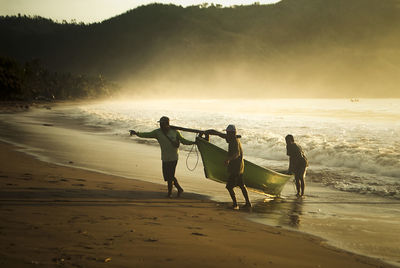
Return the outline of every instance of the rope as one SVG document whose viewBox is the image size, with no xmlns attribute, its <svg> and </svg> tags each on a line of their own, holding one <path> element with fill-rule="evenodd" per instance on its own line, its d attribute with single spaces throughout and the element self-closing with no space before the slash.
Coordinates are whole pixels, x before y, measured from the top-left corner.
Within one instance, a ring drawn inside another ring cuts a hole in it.
<svg viewBox="0 0 400 268">
<path fill-rule="evenodd" d="M 199 157 L 197 147 L 196 143 L 195 145 L 194 143 L 190 151 L 187 156 L 186 161 L 186 166 L 189 171 L 193 171 L 195 170 L 197 166 L 199 161 Z M 189 168 L 188 161 L 189 158 L 191 153 L 192 153 L 194 147 L 195 149 L 196 156 L 197 158 L 196 163 L 193 169 Z"/>
<path fill-rule="evenodd" d="M 293 188 L 295 193 L 297 193 L 296 185 L 295 180 L 295 178 L 293 178 L 292 182 L 291 180 Z"/>
</svg>

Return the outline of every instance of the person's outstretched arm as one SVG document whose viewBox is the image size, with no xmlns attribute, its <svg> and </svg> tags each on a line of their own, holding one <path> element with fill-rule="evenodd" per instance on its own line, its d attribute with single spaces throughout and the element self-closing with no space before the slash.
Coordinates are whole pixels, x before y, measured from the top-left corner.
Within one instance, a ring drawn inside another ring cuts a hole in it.
<svg viewBox="0 0 400 268">
<path fill-rule="evenodd" d="M 205 134 L 213 135 L 216 135 L 224 139 L 226 138 L 226 134 L 213 129 L 209 129 L 211 130 L 207 130 L 206 129 Z"/>
<path fill-rule="evenodd" d="M 186 145 L 190 145 L 195 144 L 195 141 L 190 141 L 184 138 L 180 132 L 178 130 L 177 132 L 177 136 L 180 142 L 181 142 Z"/>
<path fill-rule="evenodd" d="M 156 131 L 157 130 L 154 130 L 150 132 L 137 132 L 133 130 L 131 130 L 129 131 L 131 136 L 134 135 L 135 135 L 141 138 L 157 138 Z"/>
<path fill-rule="evenodd" d="M 292 174 L 294 173 L 293 166 L 294 168 L 294 163 L 293 150 L 291 146 L 288 145 L 286 146 L 287 150 L 287 154 L 289 157 L 289 161 L 288 174 Z"/>
</svg>

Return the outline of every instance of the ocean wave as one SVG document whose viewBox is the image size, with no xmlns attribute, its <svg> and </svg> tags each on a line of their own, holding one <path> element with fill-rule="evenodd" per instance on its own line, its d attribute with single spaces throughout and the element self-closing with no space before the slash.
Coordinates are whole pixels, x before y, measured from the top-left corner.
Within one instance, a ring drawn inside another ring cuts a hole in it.
<svg viewBox="0 0 400 268">
<path fill-rule="evenodd" d="M 396 199 L 400 199 L 400 182 L 397 180 L 390 177 L 374 176 L 369 175 L 371 174 L 359 174 L 355 175 L 350 172 L 339 172 L 331 170 L 320 170 L 316 171 L 308 171 L 307 174 L 306 180 L 317 183 L 320 183 L 326 186 L 329 186 L 342 191 L 353 192 L 361 194 L 372 194 L 377 196 Z"/>
<path fill-rule="evenodd" d="M 400 124 L 396 121 L 387 121 L 373 120 L 363 115 L 367 110 L 374 113 L 374 109 L 367 105 L 355 108 L 352 104 L 345 103 L 342 107 L 330 107 L 339 101 L 332 101 L 330 105 L 315 107 L 300 106 L 301 112 L 297 113 L 286 107 L 280 107 L 281 103 L 275 103 L 263 112 L 263 102 L 259 101 L 247 102 L 231 101 L 230 106 L 224 110 L 220 105 L 220 101 L 204 102 L 181 102 L 173 104 L 166 102 L 149 102 L 119 103 L 103 103 L 95 105 L 84 105 L 73 111 L 68 115 L 84 120 L 85 124 L 103 128 L 106 132 L 124 137 L 128 136 L 128 130 L 149 131 L 158 127 L 157 120 L 164 115 L 169 115 L 172 124 L 201 129 L 214 129 L 223 131 L 227 124 L 235 123 L 242 138 L 242 143 L 245 156 L 266 163 L 272 163 L 279 168 L 286 167 L 288 162 L 284 137 L 288 134 L 293 134 L 297 142 L 301 145 L 307 156 L 310 164 L 309 170 L 313 172 L 329 169 L 328 173 L 320 173 L 312 179 L 344 191 L 352 191 L 362 193 L 370 193 L 398 198 L 400 190 L 398 183 L 400 179 L 400 139 L 396 133 L 400 133 Z M 384 113 L 390 114 L 390 118 L 400 117 L 400 112 L 377 107 L 375 112 L 377 118 Z M 220 138 L 212 138 L 212 142 L 221 147 L 227 148 L 226 142 Z M 187 139 L 194 139 L 194 134 L 182 133 Z M 207 109 L 196 107 L 200 105 L 207 105 Z M 240 108 L 245 104 L 246 109 L 243 113 Z"/>
</svg>

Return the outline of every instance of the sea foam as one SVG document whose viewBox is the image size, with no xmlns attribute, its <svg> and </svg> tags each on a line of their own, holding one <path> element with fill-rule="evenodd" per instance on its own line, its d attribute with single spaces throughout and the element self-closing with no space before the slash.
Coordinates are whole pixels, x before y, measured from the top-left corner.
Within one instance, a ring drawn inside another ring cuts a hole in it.
<svg viewBox="0 0 400 268">
<path fill-rule="evenodd" d="M 164 115 L 170 116 L 171 124 L 192 128 L 224 130 L 228 124 L 235 124 L 240 134 L 245 156 L 258 164 L 282 170 L 288 167 L 284 136 L 292 133 L 305 152 L 309 160 L 312 179 L 344 191 L 377 194 L 383 196 L 400 198 L 400 137 L 400 100 L 362 100 L 354 104 L 347 99 L 317 100 L 180 100 L 112 102 L 84 105 L 73 111 L 68 111 L 69 116 L 82 120 L 88 125 L 103 128 L 105 132 L 123 137 L 127 136 L 128 128 L 140 131 L 150 131 L 158 127 L 157 120 Z M 221 147 L 226 148 L 226 142 L 222 139 L 213 137 L 212 142 Z M 188 139 L 194 139 L 195 135 L 191 133 L 183 133 Z"/>
</svg>

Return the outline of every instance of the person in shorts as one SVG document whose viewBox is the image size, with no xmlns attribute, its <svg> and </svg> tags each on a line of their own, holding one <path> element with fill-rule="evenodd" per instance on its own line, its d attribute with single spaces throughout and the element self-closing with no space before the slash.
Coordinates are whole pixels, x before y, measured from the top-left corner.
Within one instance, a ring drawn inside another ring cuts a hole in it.
<svg viewBox="0 0 400 268">
<path fill-rule="evenodd" d="M 225 138 L 228 144 L 229 144 L 227 157 L 225 161 L 225 164 L 227 167 L 229 175 L 226 187 L 232 199 L 233 203 L 233 209 L 239 209 L 235 195 L 234 188 L 238 186 L 241 190 L 246 202 L 243 208 L 251 208 L 251 203 L 249 199 L 247 189 L 244 183 L 243 177 L 244 169 L 244 165 L 243 152 L 240 140 L 236 136 L 236 127 L 233 125 L 229 125 L 226 129 L 226 133 Z"/>
<path fill-rule="evenodd" d="M 308 166 L 308 161 L 300 145 L 296 144 L 293 136 L 289 134 L 285 137 L 286 143 L 287 154 L 289 157 L 289 163 L 288 174 L 294 174 L 295 178 L 296 188 L 298 197 L 304 196 L 305 184 L 305 178 L 306 170 Z"/>
<path fill-rule="evenodd" d="M 173 186 L 177 187 L 177 197 L 180 197 L 184 190 L 183 189 L 178 182 L 177 178 L 175 176 L 175 172 L 178 160 L 178 150 L 180 142 L 186 145 L 191 145 L 195 143 L 184 138 L 179 131 L 171 128 L 169 122 L 169 117 L 164 116 L 159 119 L 160 128 L 154 130 L 150 132 L 137 132 L 133 130 L 130 130 L 130 135 L 136 135 L 142 138 L 153 138 L 157 139 L 161 149 L 162 171 L 164 179 L 167 183 L 168 192 L 167 197 L 171 198 Z"/>
</svg>

